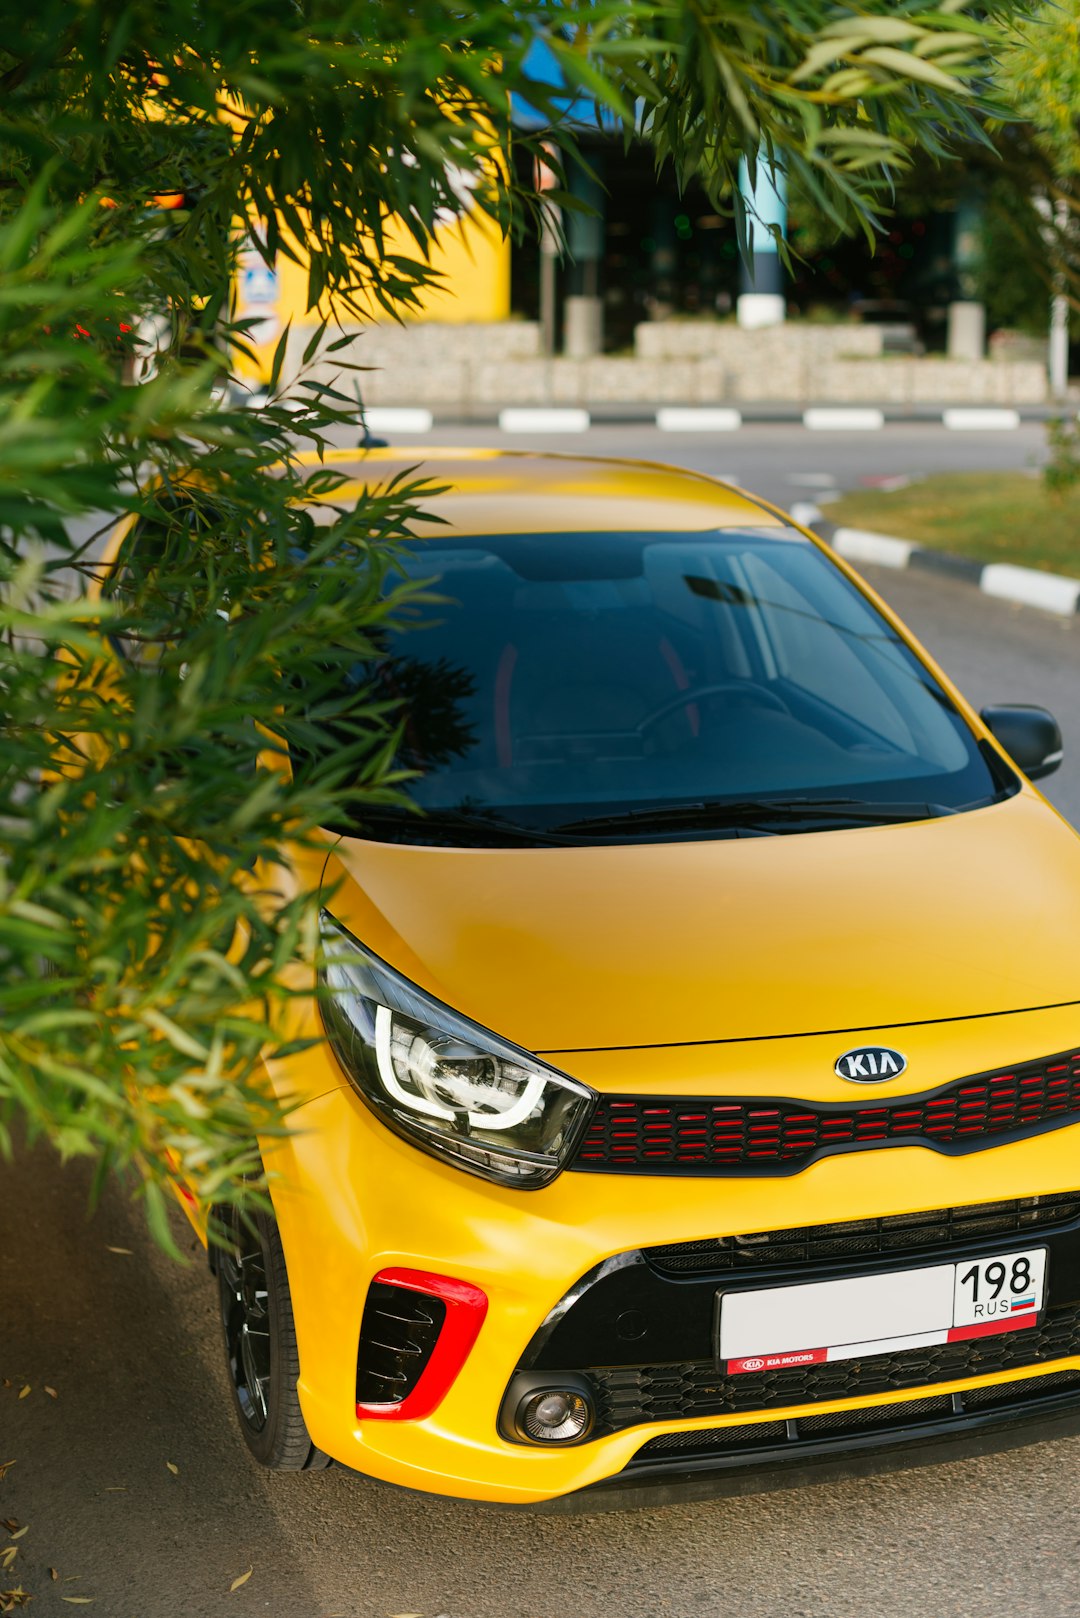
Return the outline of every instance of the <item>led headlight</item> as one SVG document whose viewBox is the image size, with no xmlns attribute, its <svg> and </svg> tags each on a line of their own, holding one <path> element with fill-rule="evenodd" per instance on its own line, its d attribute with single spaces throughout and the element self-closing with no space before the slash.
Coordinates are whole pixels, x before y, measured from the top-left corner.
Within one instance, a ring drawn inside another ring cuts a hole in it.
<svg viewBox="0 0 1080 1618">
<path fill-rule="evenodd" d="M 430 1152 L 484 1178 L 523 1188 L 544 1186 L 558 1174 L 579 1141 L 595 1102 L 594 1092 L 463 1017 L 416 987 L 366 950 L 325 910 L 320 917 L 322 956 L 319 971 L 319 995 L 324 1027 L 336 1058 L 365 1101 L 395 1129 Z"/>
</svg>

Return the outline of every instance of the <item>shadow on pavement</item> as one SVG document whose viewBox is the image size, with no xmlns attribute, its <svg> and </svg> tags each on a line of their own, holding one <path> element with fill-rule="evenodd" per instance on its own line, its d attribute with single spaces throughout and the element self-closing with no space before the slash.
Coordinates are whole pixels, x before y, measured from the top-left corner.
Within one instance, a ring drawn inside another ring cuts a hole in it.
<svg viewBox="0 0 1080 1618">
<path fill-rule="evenodd" d="M 88 1167 L 64 1167 L 41 1146 L 0 1169 L 0 1463 L 15 1461 L 0 1483 L 0 1515 L 29 1526 L 0 1590 L 21 1586 L 33 1594 L 32 1618 L 72 1614 L 71 1597 L 89 1598 L 91 1618 L 237 1618 L 257 1613 L 276 1618 L 438 1618 L 802 1618 L 900 1618 L 1080 1615 L 1080 1439 L 858 1483 L 616 1515 L 555 1519 L 405 1493 L 340 1470 L 296 1476 L 261 1473 L 236 1434 L 220 1355 L 214 1286 L 179 1214 L 176 1229 L 193 1261 L 183 1269 L 157 1252 L 119 1186 L 110 1187 L 96 1216 L 87 1218 Z M 251 1568 L 251 1578 L 232 1594 L 230 1583 Z"/>
</svg>

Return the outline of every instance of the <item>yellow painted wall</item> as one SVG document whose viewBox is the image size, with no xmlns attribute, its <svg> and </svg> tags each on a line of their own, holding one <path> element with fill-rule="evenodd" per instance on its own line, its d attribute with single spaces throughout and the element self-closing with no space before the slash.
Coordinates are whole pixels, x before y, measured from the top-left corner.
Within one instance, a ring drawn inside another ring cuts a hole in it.
<svg viewBox="0 0 1080 1618">
<path fill-rule="evenodd" d="M 438 227 L 430 263 L 441 279 L 424 292 L 419 308 L 401 312 L 407 321 L 432 321 L 452 323 L 492 322 L 508 319 L 510 310 L 510 245 L 493 222 L 474 213 Z M 287 323 L 292 322 L 294 334 L 312 330 L 326 316 L 330 317 L 332 331 L 338 316 L 344 330 L 357 327 L 356 317 L 327 298 L 315 310 L 307 310 L 307 268 L 279 254 L 276 266 L 276 295 L 273 302 L 246 303 L 243 292 L 238 290 L 237 319 L 258 318 L 250 344 L 259 361 L 255 367 L 241 360 L 237 368 L 248 376 L 267 377 L 276 343 Z M 387 250 L 414 258 L 419 257 L 415 241 L 405 228 L 390 226 L 386 231 Z M 265 281 L 253 251 L 248 257 L 256 281 Z M 374 323 L 390 318 L 373 304 L 369 316 Z M 238 286 L 246 284 L 242 268 Z"/>
</svg>

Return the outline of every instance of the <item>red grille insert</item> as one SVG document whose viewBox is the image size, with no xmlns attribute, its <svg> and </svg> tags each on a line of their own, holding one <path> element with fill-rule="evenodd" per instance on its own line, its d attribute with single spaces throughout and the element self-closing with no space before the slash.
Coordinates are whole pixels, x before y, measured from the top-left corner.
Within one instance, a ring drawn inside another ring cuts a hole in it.
<svg viewBox="0 0 1080 1618">
<path fill-rule="evenodd" d="M 1080 1121 L 1080 1054 L 1059 1054 L 1001 1071 L 965 1078 L 923 1096 L 898 1096 L 895 1101 L 857 1106 L 764 1099 L 722 1099 L 602 1096 L 572 1166 L 587 1171 L 701 1173 L 790 1171 L 823 1154 L 865 1147 L 916 1143 L 951 1152 L 975 1150 L 983 1143 Z"/>
</svg>

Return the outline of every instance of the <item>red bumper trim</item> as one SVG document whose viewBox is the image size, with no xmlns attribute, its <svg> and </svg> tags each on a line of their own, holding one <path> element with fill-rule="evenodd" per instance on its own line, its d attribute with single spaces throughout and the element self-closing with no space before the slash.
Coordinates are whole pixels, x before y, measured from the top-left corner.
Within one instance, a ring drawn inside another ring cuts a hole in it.
<svg viewBox="0 0 1080 1618">
<path fill-rule="evenodd" d="M 418 1420 L 426 1418 L 437 1408 L 457 1377 L 477 1338 L 488 1309 L 488 1300 L 484 1292 L 473 1284 L 455 1278 L 404 1268 L 390 1268 L 378 1272 L 374 1281 L 438 1297 L 446 1305 L 446 1318 L 428 1363 L 411 1393 L 399 1403 L 356 1403 L 357 1419 Z"/>
</svg>

